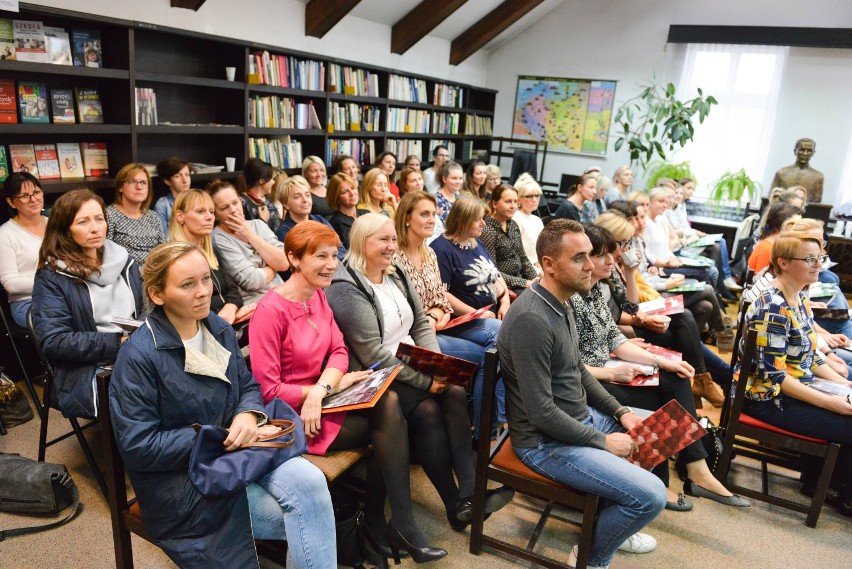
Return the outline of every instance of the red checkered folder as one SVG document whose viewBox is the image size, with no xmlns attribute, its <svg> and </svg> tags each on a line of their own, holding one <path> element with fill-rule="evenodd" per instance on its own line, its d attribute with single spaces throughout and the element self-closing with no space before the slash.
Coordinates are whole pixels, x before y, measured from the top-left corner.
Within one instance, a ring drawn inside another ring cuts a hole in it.
<svg viewBox="0 0 852 569">
<path fill-rule="evenodd" d="M 480 308 L 472 312 L 453 319 L 448 322 L 442 330 L 446 330 L 477 319 L 494 306 L 495 305 L 491 304 Z"/>
<path fill-rule="evenodd" d="M 446 377 L 448 382 L 457 385 L 467 388 L 478 371 L 480 366 L 476 363 L 472 362 L 412 345 L 400 343 L 396 353 L 396 357 L 411 367 L 427 375 Z"/>
<path fill-rule="evenodd" d="M 706 430 L 675 400 L 671 400 L 628 432 L 638 445 L 638 451 L 628 458 L 629 461 L 647 470 L 651 469 L 664 461 L 690 444 L 700 439 L 706 434 Z"/>
</svg>

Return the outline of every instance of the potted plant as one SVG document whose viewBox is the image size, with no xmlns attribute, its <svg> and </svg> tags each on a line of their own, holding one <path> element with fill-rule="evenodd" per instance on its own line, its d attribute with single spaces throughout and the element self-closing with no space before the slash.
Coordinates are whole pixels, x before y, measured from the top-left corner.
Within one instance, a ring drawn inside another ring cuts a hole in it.
<svg viewBox="0 0 852 569">
<path fill-rule="evenodd" d="M 647 187 L 656 187 L 658 179 L 667 178 L 677 180 L 688 178 L 695 180 L 696 178 L 692 171 L 690 163 L 687 161 L 676 163 L 661 161 L 656 161 L 651 163 L 645 173 L 646 183 Z"/>
<path fill-rule="evenodd" d="M 741 211 L 743 195 L 747 195 L 749 202 L 755 201 L 760 195 L 761 189 L 760 184 L 749 177 L 743 168 L 733 173 L 729 171 L 725 172 L 715 183 L 708 199 L 708 201 L 716 204 L 716 211 L 718 211 L 722 201 L 735 202 L 737 206 L 737 212 Z"/>
</svg>

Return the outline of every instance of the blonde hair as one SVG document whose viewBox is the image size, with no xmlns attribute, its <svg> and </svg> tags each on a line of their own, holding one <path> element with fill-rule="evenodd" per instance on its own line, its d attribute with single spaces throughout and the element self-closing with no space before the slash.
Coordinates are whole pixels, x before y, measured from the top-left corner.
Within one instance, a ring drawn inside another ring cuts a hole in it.
<svg viewBox="0 0 852 569">
<path fill-rule="evenodd" d="M 278 183 L 274 189 L 274 193 L 275 199 L 281 203 L 286 210 L 286 208 L 290 193 L 293 186 L 301 186 L 310 191 L 311 186 L 304 176 L 294 175 Z"/>
<path fill-rule="evenodd" d="M 810 241 L 814 242 L 821 248 L 821 241 L 804 231 L 786 231 L 778 234 L 773 244 L 770 257 L 770 263 L 773 274 L 777 277 L 784 273 L 778 262 L 779 259 L 788 259 L 800 257 L 802 246 L 805 242 Z"/>
<path fill-rule="evenodd" d="M 638 201 L 637 198 L 644 197 L 650 198 L 648 193 L 642 190 L 635 190 L 630 192 L 627 197 L 628 201 Z"/>
<path fill-rule="evenodd" d="M 613 210 L 607 210 L 597 217 L 594 223 L 610 232 L 616 241 L 624 241 L 632 238 L 635 233 L 635 228 L 622 214 Z"/>
<path fill-rule="evenodd" d="M 390 185 L 390 181 L 385 173 L 378 168 L 373 168 L 363 175 L 360 191 L 360 202 L 359 207 L 363 208 L 375 213 L 380 213 L 376 210 L 376 206 L 372 202 L 370 192 L 376 183 L 379 176 L 385 176 Z M 381 209 L 388 213 L 392 219 L 395 214 L 395 208 L 386 202 L 382 202 Z"/>
<path fill-rule="evenodd" d="M 491 177 L 495 176 L 502 179 L 502 173 L 499 167 L 493 164 L 486 164 L 486 176 Z"/>
<path fill-rule="evenodd" d="M 533 195 L 542 195 L 542 189 L 538 182 L 528 173 L 524 173 L 519 176 L 514 185 L 515 188 L 518 193 L 518 197 L 525 197 Z"/>
<path fill-rule="evenodd" d="M 455 202 L 449 212 L 445 222 L 445 235 L 460 238 L 463 231 L 485 213 L 485 207 L 481 201 L 471 196 L 461 196 Z"/>
<path fill-rule="evenodd" d="M 314 155 L 310 155 L 305 157 L 302 163 L 301 173 L 303 177 L 307 177 L 307 170 L 309 166 L 315 163 L 320 164 L 327 173 L 326 165 L 320 157 Z"/>
<path fill-rule="evenodd" d="M 782 227 L 782 232 L 797 231 L 807 232 L 815 229 L 822 230 L 824 229 L 824 222 L 821 220 L 810 218 L 802 218 L 798 216 L 795 216 L 785 221 Z"/>
<path fill-rule="evenodd" d="M 366 240 L 383 226 L 389 222 L 392 226 L 394 221 L 380 214 L 370 212 L 358 217 L 353 224 L 350 233 L 350 245 L 344 261 L 351 268 L 365 275 L 367 270 L 366 247 Z M 395 270 L 394 265 L 392 264 L 384 270 L 382 274 L 392 274 Z"/>
<path fill-rule="evenodd" d="M 168 237 L 170 241 L 190 242 L 182 226 L 177 220 L 177 211 L 185 213 L 195 207 L 199 200 L 203 201 L 213 209 L 215 218 L 215 206 L 212 198 L 206 191 L 196 189 L 192 189 L 181 193 L 176 197 L 169 224 Z M 214 270 L 219 270 L 219 264 L 213 248 L 213 238 L 209 235 L 202 237 L 199 248 L 210 266 Z"/>
<path fill-rule="evenodd" d="M 165 289 L 169 269 L 176 260 L 195 251 L 206 259 L 204 253 L 198 246 L 186 241 L 173 241 L 156 246 L 149 254 L 142 268 L 142 277 L 145 294 L 145 306 L 149 311 L 154 308 L 150 293 L 151 288 L 160 293 Z"/>
</svg>

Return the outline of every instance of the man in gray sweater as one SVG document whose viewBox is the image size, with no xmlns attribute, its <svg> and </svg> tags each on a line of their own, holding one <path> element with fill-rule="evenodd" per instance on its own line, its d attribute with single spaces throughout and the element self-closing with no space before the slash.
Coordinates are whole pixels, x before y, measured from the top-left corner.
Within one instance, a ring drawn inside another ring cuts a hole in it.
<svg viewBox="0 0 852 569">
<path fill-rule="evenodd" d="M 566 301 L 575 293 L 591 289 L 591 244 L 580 223 L 569 220 L 555 220 L 546 226 L 538 238 L 536 250 L 543 271 L 540 283 L 536 283 L 513 303 L 503 322 L 497 343 L 505 384 L 509 429 L 514 449 L 523 463 L 536 472 L 577 489 L 597 494 L 605 499 L 595 530 L 595 536 L 589 556 L 590 569 L 608 567 L 617 549 L 639 554 L 651 551 L 657 546 L 654 537 L 637 532 L 659 515 L 666 503 L 666 489 L 658 477 L 624 460 L 636 450 L 635 442 L 624 432 L 641 421 L 641 417 L 609 395 L 582 364 L 579 348 L 579 335 L 572 310 Z"/>
</svg>

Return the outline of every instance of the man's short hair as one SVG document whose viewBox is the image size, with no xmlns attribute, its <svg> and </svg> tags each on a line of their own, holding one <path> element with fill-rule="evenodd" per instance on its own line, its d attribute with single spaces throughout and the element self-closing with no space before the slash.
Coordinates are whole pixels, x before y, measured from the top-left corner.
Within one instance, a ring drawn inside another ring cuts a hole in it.
<svg viewBox="0 0 852 569">
<path fill-rule="evenodd" d="M 539 235 L 536 245 L 536 253 L 540 263 L 545 255 L 553 258 L 557 257 L 562 243 L 562 238 L 565 233 L 584 233 L 583 225 L 578 221 L 566 219 L 556 219 L 546 225 Z"/>
<path fill-rule="evenodd" d="M 814 140 L 810 138 L 801 138 L 796 141 L 794 148 L 794 151 L 798 150 L 802 143 L 808 142 L 812 144 L 815 151 L 815 148 L 816 145 Z"/>
</svg>

